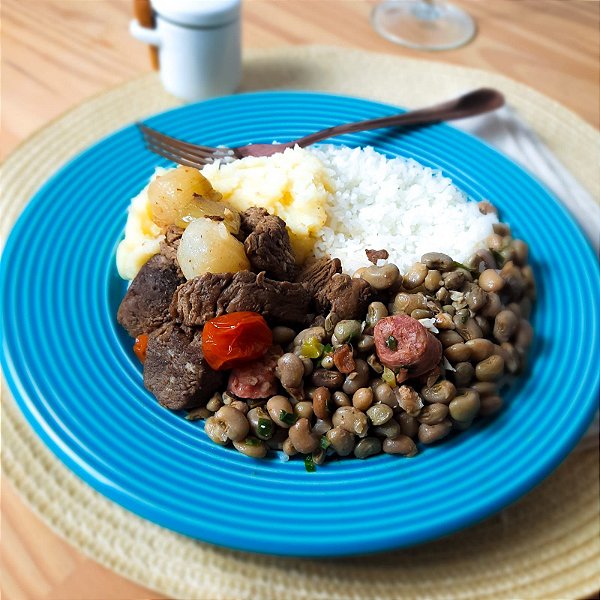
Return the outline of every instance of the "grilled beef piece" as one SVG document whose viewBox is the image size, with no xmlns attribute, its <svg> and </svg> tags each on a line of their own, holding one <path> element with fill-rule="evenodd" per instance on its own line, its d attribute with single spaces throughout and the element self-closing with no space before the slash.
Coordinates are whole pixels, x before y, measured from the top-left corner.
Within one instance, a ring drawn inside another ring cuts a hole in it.
<svg viewBox="0 0 600 600">
<path fill-rule="evenodd" d="M 205 405 L 214 393 L 225 385 L 225 374 L 211 369 L 204 359 L 202 351 L 201 330 L 183 327 L 172 322 L 168 322 L 149 335 L 146 359 L 144 363 L 144 385 L 158 400 L 160 404 L 172 410 L 189 409 Z"/>
<path fill-rule="evenodd" d="M 132 282 L 118 309 L 117 318 L 118 322 L 126 329 L 130 336 L 136 337 L 144 333 L 148 334 L 170 319 L 169 308 L 173 294 L 179 285 L 185 281 L 178 271 L 178 267 L 170 260 L 161 254 L 157 254 L 150 258 L 142 267 Z"/>
<path fill-rule="evenodd" d="M 185 230 L 175 225 L 170 225 L 165 232 L 165 238 L 160 243 L 160 253 L 173 263 L 179 268 L 179 265 L 177 259 L 177 253 L 182 235 Z M 183 278 L 183 274 L 179 269 L 180 276 Z"/>
<path fill-rule="evenodd" d="M 362 320 L 367 310 L 368 305 L 374 296 L 373 288 L 365 280 L 358 278 L 352 278 L 348 275 L 344 274 L 335 274 L 327 283 L 324 287 L 315 293 L 315 301 L 318 311 L 324 314 L 331 311 L 335 313 L 341 319 L 358 319 Z"/>
<path fill-rule="evenodd" d="M 252 207 L 241 213 L 241 230 L 245 236 L 244 245 L 245 251 L 253 270 L 259 272 L 264 271 L 271 278 L 283 281 L 292 281 L 297 271 L 295 259 L 285 222 L 281 218 L 269 214 L 264 208 Z"/>
<path fill-rule="evenodd" d="M 308 322 L 311 296 L 304 286 L 298 283 L 282 282 L 266 278 L 264 273 L 255 274 L 249 271 L 242 271 L 235 273 L 205 274 L 188 281 L 177 288 L 170 307 L 170 313 L 174 320 L 188 326 L 201 326 L 208 320 L 226 313 L 241 311 L 253 311 L 261 314 L 267 319 L 276 322 L 304 324 Z"/>
<path fill-rule="evenodd" d="M 324 289 L 336 273 L 341 273 L 342 269 L 340 260 L 336 258 L 332 259 L 326 258 L 319 258 L 303 266 L 294 281 L 304 284 L 312 295 L 316 295 L 319 291 Z"/>
</svg>

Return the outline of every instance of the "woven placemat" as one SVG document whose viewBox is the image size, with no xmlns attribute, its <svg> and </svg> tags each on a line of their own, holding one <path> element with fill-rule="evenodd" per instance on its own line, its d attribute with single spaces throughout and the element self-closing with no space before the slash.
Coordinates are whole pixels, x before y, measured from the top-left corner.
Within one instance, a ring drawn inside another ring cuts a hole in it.
<svg viewBox="0 0 600 600">
<path fill-rule="evenodd" d="M 2 381 L 2 468 L 28 504 L 56 531 L 78 549 L 121 575 L 173 597 L 207 600 L 386 599 L 580 598 L 600 590 L 600 521 L 598 501 L 600 495 L 598 449 L 595 441 L 574 451 L 551 476 L 519 502 L 482 523 L 448 538 L 407 550 L 340 560 L 303 560 L 254 555 L 218 548 L 178 535 L 135 516 L 92 490 L 49 452 L 23 418 Z M 425 105 L 484 84 L 498 88 L 594 197 L 600 196 L 600 177 L 596 171 L 600 149 L 598 132 L 564 107 L 523 85 L 502 76 L 473 69 L 352 50 L 323 47 L 296 47 L 251 53 L 245 57 L 243 90 L 300 89 L 345 93 L 407 106 Z M 3 164 L 1 233 L 3 240 L 25 203 L 42 183 L 69 158 L 93 142 L 132 121 L 179 104 L 162 90 L 155 74 L 148 74 L 89 100 L 45 127 L 21 145 Z"/>
</svg>

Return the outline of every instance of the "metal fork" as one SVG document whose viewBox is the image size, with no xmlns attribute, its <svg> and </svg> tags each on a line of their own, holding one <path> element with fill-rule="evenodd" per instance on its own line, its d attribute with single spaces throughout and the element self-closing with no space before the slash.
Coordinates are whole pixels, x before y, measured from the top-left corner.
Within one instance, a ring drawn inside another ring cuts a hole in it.
<svg viewBox="0 0 600 600">
<path fill-rule="evenodd" d="M 232 148 L 203 146 L 190 143 L 168 136 L 141 123 L 137 124 L 148 149 L 176 163 L 200 169 L 207 164 L 219 159 L 234 158 L 241 158 L 249 156 L 270 156 L 296 145 L 303 147 L 313 144 L 324 139 L 343 134 L 401 125 L 419 125 L 468 117 L 484 113 L 501 107 L 504 103 L 504 97 L 500 92 L 487 88 L 481 88 L 449 101 L 429 107 L 390 116 L 334 126 L 289 142 L 277 144 L 251 144 Z"/>
</svg>

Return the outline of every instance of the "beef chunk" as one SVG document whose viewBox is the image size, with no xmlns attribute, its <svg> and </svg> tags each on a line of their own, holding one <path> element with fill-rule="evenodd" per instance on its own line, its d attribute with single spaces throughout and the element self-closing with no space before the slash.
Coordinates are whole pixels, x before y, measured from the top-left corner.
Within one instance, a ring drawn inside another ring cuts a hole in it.
<svg viewBox="0 0 600 600">
<path fill-rule="evenodd" d="M 165 232 L 165 238 L 160 243 L 160 253 L 166 258 L 178 266 L 177 255 L 179 245 L 184 229 L 181 228 L 175 225 L 170 225 Z"/>
<path fill-rule="evenodd" d="M 178 272 L 178 267 L 171 261 L 161 254 L 157 254 L 150 258 L 142 268 L 132 282 L 118 310 L 117 320 L 133 338 L 144 333 L 149 333 L 170 319 L 169 314 L 169 308 L 173 294 L 177 288 L 184 280 Z"/>
<path fill-rule="evenodd" d="M 335 274 L 327 284 L 315 294 L 315 301 L 317 305 L 317 309 L 324 314 L 330 311 L 335 312 L 340 319 L 363 319 L 366 313 L 367 307 L 373 296 L 373 290 L 369 284 L 365 280 L 358 278 L 352 278 L 345 274 Z"/>
<path fill-rule="evenodd" d="M 269 214 L 264 208 L 252 207 L 241 213 L 241 228 L 246 237 L 244 243 L 245 251 L 253 270 L 258 272 L 263 271 L 271 278 L 284 281 L 293 281 L 297 269 L 286 224 L 281 218 Z"/>
<path fill-rule="evenodd" d="M 201 338 L 201 330 L 183 327 L 172 322 L 168 322 L 149 335 L 146 359 L 144 365 L 144 386 L 156 396 L 160 404 L 172 410 L 189 409 L 204 405 L 216 391 L 223 388 L 225 381 L 225 373 L 212 370 L 203 358 Z"/>
<path fill-rule="evenodd" d="M 324 289 L 330 282 L 335 274 L 341 273 L 342 269 L 340 260 L 336 258 L 332 259 L 326 258 L 320 258 L 304 266 L 298 274 L 295 281 L 304 284 L 312 295 L 316 295 L 319 291 Z"/>
<path fill-rule="evenodd" d="M 383 249 L 379 250 L 369 249 L 365 249 L 365 252 L 369 261 L 376 265 L 379 259 L 387 260 L 389 256 L 388 250 Z"/>
<path fill-rule="evenodd" d="M 234 274 L 229 273 L 217 274 L 208 273 L 188 281 L 180 286 L 174 294 L 170 309 L 173 318 L 187 326 L 202 325 L 208 320 L 226 313 L 241 311 L 252 311 L 262 314 L 265 318 L 280 322 L 298 323 L 303 324 L 307 322 L 311 296 L 302 284 L 276 281 L 266 278 L 264 273 L 255 274 L 249 271 L 241 271 Z"/>
</svg>

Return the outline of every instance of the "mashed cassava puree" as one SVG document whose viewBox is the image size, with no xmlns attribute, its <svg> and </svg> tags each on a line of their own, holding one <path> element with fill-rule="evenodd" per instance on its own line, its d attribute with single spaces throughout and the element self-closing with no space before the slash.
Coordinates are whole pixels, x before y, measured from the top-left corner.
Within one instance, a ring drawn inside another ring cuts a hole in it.
<svg viewBox="0 0 600 600">
<path fill-rule="evenodd" d="M 268 158 L 250 158 L 206 166 L 201 172 L 191 168 L 157 169 L 148 186 L 131 202 L 124 238 L 117 251 L 117 268 L 123 278 L 133 280 L 119 309 L 118 320 L 136 340 L 134 350 L 144 364 L 144 384 L 166 408 L 188 411 L 188 419 L 205 418 L 205 432 L 214 442 L 233 445 L 248 456 L 263 457 L 271 450 L 282 450 L 285 457 L 301 454 L 309 471 L 330 456 L 367 457 L 381 452 L 413 456 L 420 445 L 434 442 L 502 408 L 501 388 L 523 369 L 532 334 L 528 320 L 535 289 L 526 243 L 514 239 L 490 202 L 473 203 L 443 175 L 410 159 L 388 158 L 370 148 L 326 146 L 290 149 Z"/>
</svg>

